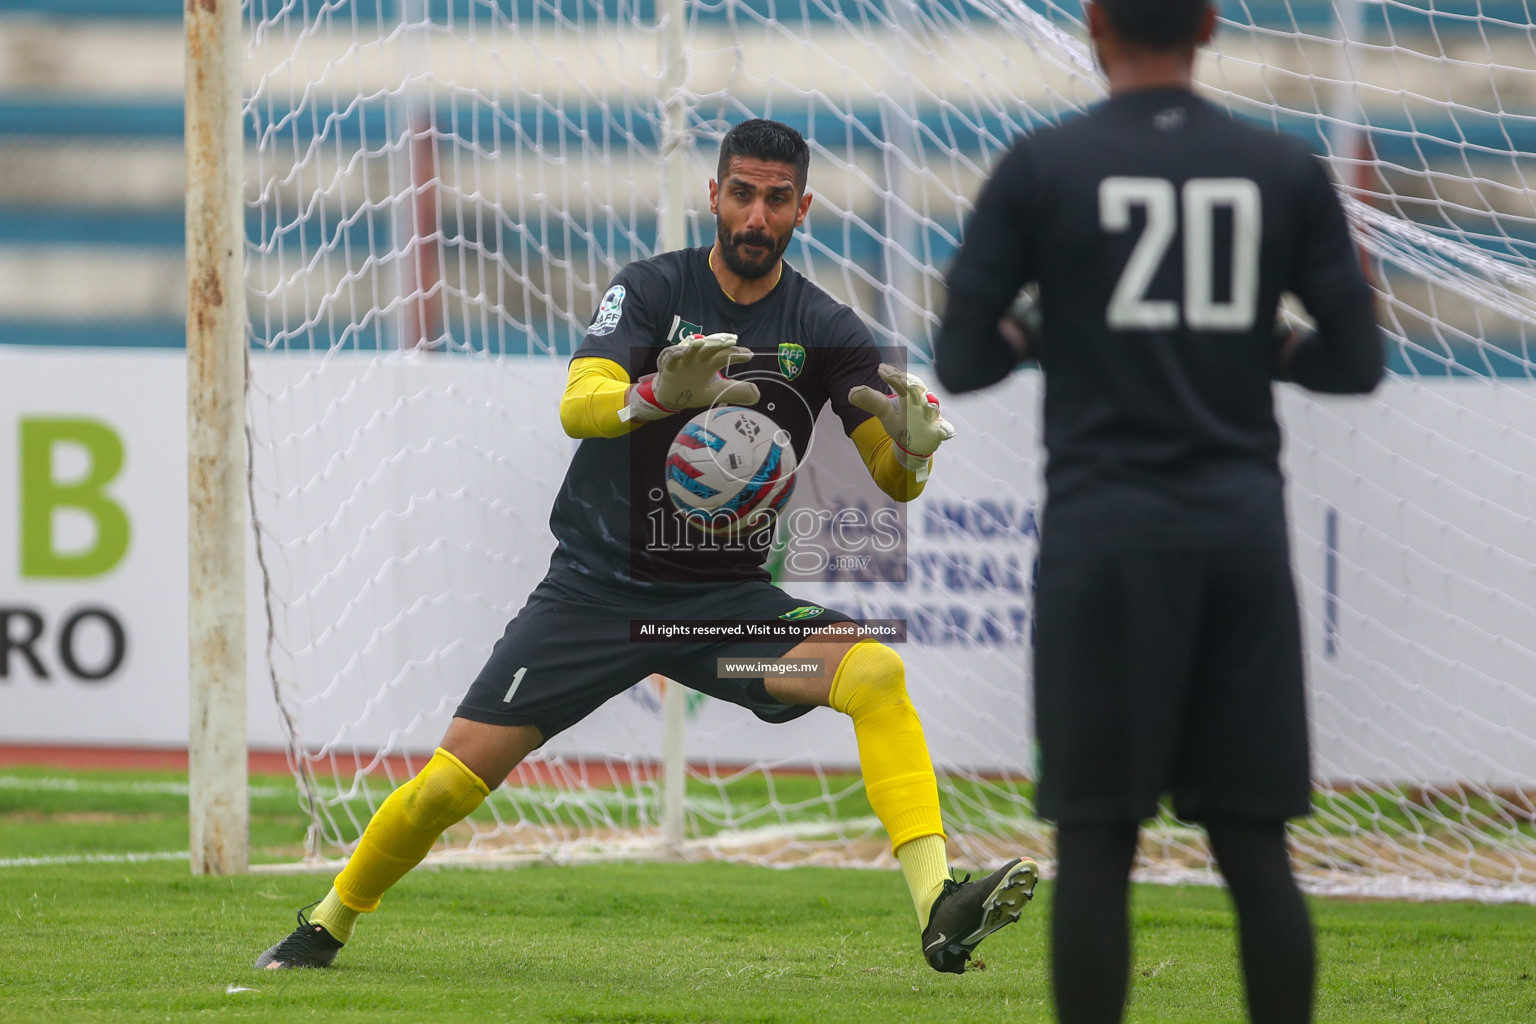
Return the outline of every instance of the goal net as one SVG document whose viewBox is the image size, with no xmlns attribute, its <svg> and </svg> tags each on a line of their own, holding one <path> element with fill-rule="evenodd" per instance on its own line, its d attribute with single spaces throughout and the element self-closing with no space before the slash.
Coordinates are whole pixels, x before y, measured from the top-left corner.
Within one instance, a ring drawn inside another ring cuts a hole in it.
<svg viewBox="0 0 1536 1024">
<path fill-rule="evenodd" d="M 306 857 L 345 856 L 382 798 L 424 763 L 501 631 L 546 569 L 553 542 L 545 521 L 573 449 L 556 416 L 567 361 L 614 273 L 634 258 L 714 238 L 706 195 L 721 132 L 750 115 L 787 120 L 811 140 L 813 210 L 787 257 L 922 370 L 942 300 L 941 281 L 980 181 L 1017 134 L 1079 112 L 1104 95 L 1076 5 L 1037 0 L 335 0 L 247 3 L 251 487 L 272 693 L 310 824 Z M 1237 114 L 1301 134 L 1333 167 L 1379 295 L 1393 373 L 1374 397 L 1324 400 L 1280 387 L 1295 559 L 1309 654 L 1317 814 L 1292 828 L 1298 864 L 1315 890 L 1511 899 L 1536 898 L 1536 384 L 1527 325 L 1536 320 L 1536 212 L 1526 178 L 1536 171 L 1536 47 L 1520 0 L 1225 0 L 1217 42 L 1197 65 L 1201 92 Z M 793 592 L 864 617 L 906 619 L 908 681 L 934 753 L 954 859 L 983 864 L 1014 850 L 1050 862 L 1050 833 L 1032 813 L 1031 586 L 1041 499 L 1037 374 L 1022 371 L 1001 388 L 946 405 L 959 431 L 909 515 L 905 583 L 853 583 L 827 572 Z M 774 863 L 893 864 L 864 795 L 848 721 L 827 710 L 775 728 L 732 706 L 689 693 L 679 715 L 686 776 L 678 853 Z M 650 677 L 541 749 L 442 845 L 445 855 L 577 858 L 657 850 L 664 819 L 663 680 Z M 1145 878 L 1210 879 L 1210 859 L 1196 831 L 1167 816 L 1149 828 L 1140 867 Z M 830 460 L 846 442 L 834 425 L 819 442 Z"/>
</svg>

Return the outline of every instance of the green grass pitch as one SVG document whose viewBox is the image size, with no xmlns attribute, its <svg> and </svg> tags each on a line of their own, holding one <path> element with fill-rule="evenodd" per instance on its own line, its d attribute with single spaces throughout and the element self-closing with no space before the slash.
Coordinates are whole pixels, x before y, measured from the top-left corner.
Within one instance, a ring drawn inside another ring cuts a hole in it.
<svg viewBox="0 0 1536 1024">
<path fill-rule="evenodd" d="M 189 877 L 186 860 L 54 863 L 60 857 L 186 850 L 186 800 L 174 775 L 5 768 L 0 773 L 0 1003 L 5 1021 L 332 1021 L 707 1022 L 901 1022 L 1043 1022 L 1051 1019 L 1044 943 L 1052 889 L 1047 881 L 1021 923 L 991 938 L 978 952 L 986 967 L 959 977 L 936 975 L 921 962 L 906 888 L 897 873 L 819 869 L 772 870 L 725 864 L 638 864 L 417 872 L 398 885 L 329 971 L 262 973 L 248 967 L 258 952 L 292 928 L 294 909 L 323 895 L 328 880 L 314 876 Z M 1536 1022 L 1536 907 L 1313 901 L 1321 959 L 1318 1021 L 1355 1024 Z M 1143 886 L 1135 890 L 1136 941 L 1131 1022 L 1230 1022 L 1243 1019 L 1230 910 L 1220 889 Z M 304 827 L 287 779 L 254 779 L 253 837 L 259 852 L 295 847 Z"/>
</svg>

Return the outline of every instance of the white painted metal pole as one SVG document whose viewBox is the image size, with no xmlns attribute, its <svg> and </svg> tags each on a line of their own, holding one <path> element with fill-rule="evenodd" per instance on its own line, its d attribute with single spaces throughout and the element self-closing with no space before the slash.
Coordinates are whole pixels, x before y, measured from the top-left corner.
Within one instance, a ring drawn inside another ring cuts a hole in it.
<svg viewBox="0 0 1536 1024">
<path fill-rule="evenodd" d="M 685 215 L 689 185 L 687 159 L 692 137 L 688 131 L 688 106 L 686 94 L 686 44 L 684 0 L 665 0 L 657 6 L 660 20 L 660 94 L 664 125 L 660 142 L 661 172 L 661 193 L 656 251 L 663 252 L 687 246 Z M 686 689 L 675 681 L 667 680 L 663 700 L 663 764 L 662 832 L 665 842 L 677 848 L 685 838 L 686 742 Z"/>
<path fill-rule="evenodd" d="M 243 57 L 240 0 L 188 0 L 185 6 L 186 81 L 185 102 L 186 193 L 188 456 L 190 862 L 193 874 L 243 874 L 249 867 L 249 818 L 246 733 L 245 540 L 247 513 L 244 396 L 247 348 L 243 264 L 244 250 L 241 106 Z"/>
<path fill-rule="evenodd" d="M 434 133 L 431 87 L 428 82 L 432 20 L 427 0 L 401 0 L 401 55 L 403 78 L 399 94 L 391 99 L 393 136 L 403 142 L 391 158 L 391 187 L 397 190 L 393 209 L 399 268 L 400 310 L 399 347 L 407 350 L 424 349 L 441 340 L 441 259 L 437 239 L 439 231 L 436 142 Z"/>
<path fill-rule="evenodd" d="M 1357 192 L 1365 187 L 1370 177 L 1366 141 L 1357 94 L 1358 70 L 1356 66 L 1357 48 L 1365 33 L 1365 10 L 1362 0 L 1335 0 L 1336 28 L 1339 49 L 1335 65 L 1336 81 L 1325 112 L 1330 119 L 1328 127 L 1328 142 L 1336 178 L 1350 191 Z"/>
<path fill-rule="evenodd" d="M 663 0 L 658 6 L 660 37 L 660 94 L 663 118 L 662 136 L 660 142 L 661 174 L 661 202 L 658 221 L 657 252 L 664 252 L 688 245 L 685 217 L 689 192 L 687 157 L 692 144 L 692 136 L 688 129 L 689 106 L 686 91 L 686 47 L 685 0 Z"/>
<path fill-rule="evenodd" d="M 889 343 L 907 355 L 906 345 L 923 345 L 928 333 L 923 312 L 931 308 L 921 267 L 922 251 L 921 227 L 910 204 L 921 204 L 922 183 L 912 168 L 921 157 L 919 141 L 910 116 L 918 105 L 910 75 L 902 86 L 896 86 L 880 98 L 879 108 L 885 145 L 883 154 L 885 239 L 884 246 L 886 284 L 883 303 L 892 337 Z M 924 57 L 908 44 L 921 38 L 914 0 L 899 0 L 888 7 L 892 18 L 899 30 L 894 35 L 892 56 L 902 67 L 921 67 Z"/>
<path fill-rule="evenodd" d="M 664 734 L 663 739 L 663 804 L 662 827 L 663 839 L 674 848 L 679 847 L 686 837 L 686 719 L 687 697 L 686 688 L 674 680 L 667 679 L 663 701 Z"/>
</svg>

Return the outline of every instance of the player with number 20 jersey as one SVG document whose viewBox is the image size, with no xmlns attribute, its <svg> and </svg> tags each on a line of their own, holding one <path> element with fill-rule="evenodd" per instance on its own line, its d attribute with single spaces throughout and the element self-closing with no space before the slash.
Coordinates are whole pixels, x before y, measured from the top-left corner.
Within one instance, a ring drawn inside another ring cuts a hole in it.
<svg viewBox="0 0 1536 1024">
<path fill-rule="evenodd" d="M 1179 816 L 1204 824 L 1238 908 L 1252 1019 L 1290 1024 L 1309 1020 L 1313 979 L 1311 930 L 1285 856 L 1284 820 L 1309 813 L 1309 756 L 1297 603 L 1291 579 L 1272 383 L 1278 377 L 1321 392 L 1368 393 L 1383 374 L 1383 356 L 1371 293 L 1327 172 L 1299 141 L 1235 119 L 1191 91 L 1194 52 L 1214 32 L 1215 10 L 1204 0 L 1101 0 L 1084 6 L 1096 54 L 1108 78 L 1111 97 L 1088 114 L 1020 138 L 988 178 L 948 278 L 949 299 L 934 360 L 941 384 L 955 392 L 984 388 L 1033 355 L 1044 372 L 1045 506 L 1036 597 L 1035 709 L 1041 759 L 1037 810 L 1058 823 L 1058 880 L 1053 916 L 1053 983 L 1062 1024 L 1110 1024 L 1121 1019 L 1127 983 L 1126 885 L 1140 825 L 1169 793 Z M 1284 293 L 1294 294 L 1317 324 L 1314 332 L 1277 331 L 1277 312 Z"/>
</svg>

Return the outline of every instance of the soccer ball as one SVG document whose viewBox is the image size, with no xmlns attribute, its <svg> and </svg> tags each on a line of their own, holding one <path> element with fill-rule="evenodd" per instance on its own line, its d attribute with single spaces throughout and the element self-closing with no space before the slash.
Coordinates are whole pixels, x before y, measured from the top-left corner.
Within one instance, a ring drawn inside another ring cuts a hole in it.
<svg viewBox="0 0 1536 1024">
<path fill-rule="evenodd" d="M 796 457 L 788 432 L 763 413 L 737 406 L 712 407 L 691 419 L 679 432 L 670 447 L 665 469 L 667 491 L 672 501 L 690 525 L 710 534 L 757 530 L 769 524 L 789 498 L 793 489 Z"/>
</svg>

